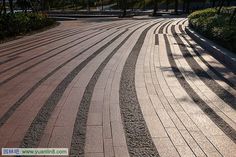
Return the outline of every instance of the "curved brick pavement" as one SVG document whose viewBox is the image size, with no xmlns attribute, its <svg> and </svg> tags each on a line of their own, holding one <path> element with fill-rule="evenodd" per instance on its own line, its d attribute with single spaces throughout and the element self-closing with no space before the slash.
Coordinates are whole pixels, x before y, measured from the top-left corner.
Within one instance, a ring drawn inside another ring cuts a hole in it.
<svg viewBox="0 0 236 157">
<path fill-rule="evenodd" d="M 69 148 L 71 156 L 111 157 L 142 156 L 162 156 L 171 157 L 184 156 L 188 157 L 193 156 L 236 156 L 236 77 L 234 72 L 226 67 L 206 52 L 186 34 L 185 28 L 188 24 L 187 19 L 181 18 L 172 18 L 119 20 L 111 18 L 102 22 L 98 20 L 63 21 L 60 26 L 44 32 L 0 45 L 0 147 L 44 147 Z"/>
</svg>

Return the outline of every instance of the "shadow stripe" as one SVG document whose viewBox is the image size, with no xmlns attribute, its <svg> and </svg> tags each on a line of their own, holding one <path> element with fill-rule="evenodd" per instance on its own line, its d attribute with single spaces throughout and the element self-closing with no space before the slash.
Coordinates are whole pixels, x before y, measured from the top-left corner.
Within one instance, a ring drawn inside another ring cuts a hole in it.
<svg viewBox="0 0 236 157">
<path fill-rule="evenodd" d="M 103 31 L 99 33 L 96 32 L 100 32 L 99 31 L 93 32 L 88 34 L 75 39 L 71 41 L 61 45 L 52 49 L 48 50 L 45 52 L 39 55 L 26 60 L 19 63 L 6 69 L 2 71 L 0 71 L 0 75 L 12 69 L 20 66 L 21 65 L 33 60 L 34 59 L 42 56 L 51 52 L 60 48 L 76 41 L 92 34 L 97 33 L 97 34 L 94 35 L 89 38 L 84 40 L 72 45 L 72 46 L 69 47 L 62 50 L 57 53 L 56 52 L 56 55 L 62 53 L 62 52 L 75 46 L 78 44 L 79 44 L 95 36 L 105 32 L 106 30 Z M 55 54 L 53 55 L 51 56 L 55 56 Z M 47 57 L 48 59 L 51 57 Z"/>
<path fill-rule="evenodd" d="M 93 94 L 94 88 L 103 70 L 109 61 L 120 48 L 130 37 L 134 32 L 145 25 L 147 24 L 143 24 L 134 30 L 117 46 L 105 59 L 100 65 L 97 69 L 95 73 L 93 75 L 85 89 L 82 99 L 80 103 L 79 108 L 74 125 L 74 128 L 72 138 L 71 146 L 70 151 L 70 155 L 73 156 L 84 156 L 84 152 L 86 133 L 86 127 L 88 115 L 91 99 Z"/>
<path fill-rule="evenodd" d="M 30 147 L 37 147 L 42 136 L 45 128 L 50 117 L 54 109 L 61 98 L 67 87 L 71 82 L 84 67 L 94 58 L 123 34 L 129 30 L 125 30 L 117 35 L 115 37 L 100 48 L 91 55 L 72 70 L 60 83 L 52 93 L 47 100 L 40 110 L 28 129 L 20 146 L 21 147 L 29 148 Z"/>
<path fill-rule="evenodd" d="M 158 152 L 153 142 L 148 129 L 141 110 L 138 100 L 135 87 L 135 68 L 137 60 L 148 30 L 156 24 L 155 23 L 145 29 L 141 34 L 139 38 L 128 57 L 123 68 L 121 76 L 120 87 L 119 92 L 120 108 L 123 124 L 124 129 L 126 137 L 127 144 L 130 156 L 132 157 L 143 156 L 150 156 L 155 157 L 159 156 Z"/>
<path fill-rule="evenodd" d="M 184 35 L 183 34 L 185 34 L 186 34 L 182 28 L 180 24 L 179 26 L 179 30 L 183 33 L 182 35 L 181 33 L 181 35 L 190 46 L 195 53 L 201 60 L 211 71 L 215 73 L 215 75 L 216 75 L 227 84 L 232 87 L 232 88 L 236 90 L 236 85 L 229 80 L 227 79 L 219 72 L 208 63 L 196 49 Z M 231 70 L 230 68 L 230 72 L 235 73 Z M 221 62 L 220 62 L 221 64 L 223 63 Z M 210 55 L 209 52 L 208 54 Z M 227 67 L 226 64 L 225 66 Z"/>
<path fill-rule="evenodd" d="M 22 41 L 20 41 L 16 43 L 14 43 L 0 47 L 1 50 L 4 49 L 4 52 L 12 49 L 10 48 L 11 49 L 7 49 L 8 48 L 14 45 L 23 46 L 21 45 L 20 44 L 30 41 L 34 40 L 34 43 L 36 39 L 38 42 L 38 36 L 39 37 L 44 36 L 46 38 L 45 36 L 48 36 L 52 34 L 56 34 L 56 33 L 64 31 L 63 32 L 63 33 L 67 33 L 65 32 L 70 33 L 66 31 L 69 31 L 67 30 L 59 30 L 55 29 L 57 30 L 52 30 L 49 32 L 44 32 L 39 34 L 35 34 L 35 38 L 30 39 L 26 39 Z M 104 26 L 95 26 L 94 28 L 90 28 L 86 30 L 81 31 L 81 33 L 92 30 L 103 28 L 106 26 L 106 27 L 110 27 L 114 25 L 114 24 L 108 24 Z M 22 45 L 27 45 L 28 43 L 24 44 Z M 123 24 L 124 23 L 120 24 L 123 25 Z M 115 25 L 116 27 L 117 25 L 117 24 Z M 43 40 L 41 39 L 39 39 L 39 40 Z M 6 48 L 7 50 L 5 50 Z"/>
<path fill-rule="evenodd" d="M 47 36 L 59 33 L 59 30 L 52 30 L 49 32 L 45 32 L 42 34 L 38 35 L 34 34 L 36 35 L 34 37 L 29 39 L 25 39 L 21 41 L 19 41 L 15 43 L 7 44 L 9 45 L 0 46 L 0 49 L 4 51 L 4 52 L 11 49 L 12 46 L 19 46 L 23 43 L 25 43 L 24 45 L 28 44 L 24 42 L 34 41 L 43 36 L 44 39 L 44 37 L 46 38 Z M 3 44 L 5 44 L 4 42 Z"/>
<path fill-rule="evenodd" d="M 29 70 L 30 69 L 44 62 L 45 61 L 46 61 L 51 58 L 59 54 L 59 53 L 63 53 L 64 51 L 77 45 L 78 44 L 80 44 L 78 43 L 76 44 L 75 44 L 71 46 L 68 48 L 66 48 L 60 51 L 56 54 L 51 55 L 51 56 L 44 59 L 32 65 L 31 66 L 24 69 L 20 71 L 8 78 L 3 81 L 0 82 L 0 86 L 1 86 L 6 83 L 13 79 L 22 73 Z"/>
<path fill-rule="evenodd" d="M 43 46 L 48 45 L 55 42 L 62 40 L 62 39 L 71 37 L 82 33 L 79 31 L 75 31 L 65 34 L 61 34 L 55 37 L 51 38 L 48 39 L 50 40 L 45 40 L 41 42 L 38 42 L 31 46 L 31 45 L 28 47 L 24 48 L 24 47 L 20 49 L 15 50 L 9 53 L 4 54 L 0 55 L 0 57 L 9 56 L 9 57 L 13 57 L 17 55 L 25 53 L 29 51 Z"/>
<path fill-rule="evenodd" d="M 16 59 L 20 57 L 18 56 L 15 57 L 6 59 L 7 60 L 0 61 L 0 65 L 7 63 Z"/>
<path fill-rule="evenodd" d="M 216 94 L 226 103 L 234 109 L 236 109 L 236 97 L 232 94 L 223 88 L 213 79 L 209 76 L 207 72 L 204 71 L 201 67 L 196 61 L 193 57 L 191 53 L 189 51 L 185 46 L 179 46 L 185 44 L 183 42 L 175 31 L 175 26 L 171 26 L 171 31 L 184 57 L 187 62 L 191 68 L 195 73 L 205 84 L 208 87 Z"/>
<path fill-rule="evenodd" d="M 44 40 L 49 39 L 53 37 L 55 37 L 61 35 L 65 33 L 70 33 L 71 30 L 66 30 L 60 31 L 58 30 L 57 32 L 53 32 L 53 33 L 46 34 L 42 37 L 40 38 L 36 38 L 36 35 L 35 37 L 31 39 L 27 39 L 26 41 L 21 41 L 15 44 L 11 44 L 6 46 L 5 48 L 1 49 L 0 54 L 8 51 L 23 47 L 24 46 L 26 46 L 35 42 Z M 25 43 L 26 42 L 28 43 Z"/>
<path fill-rule="evenodd" d="M 13 54 L 11 53 L 10 52 L 9 57 L 14 57 L 20 54 L 26 53 L 27 51 L 43 46 L 47 45 L 51 43 L 59 41 L 65 38 L 72 37 L 72 36 L 80 34 L 86 32 L 90 30 L 91 30 L 93 29 L 89 29 L 87 30 L 80 32 L 82 31 L 75 31 L 69 34 L 66 34 L 66 36 L 63 35 L 58 37 L 62 37 L 60 38 L 57 37 L 55 38 L 56 40 L 53 39 L 54 41 L 47 42 L 45 45 L 43 41 L 42 44 L 35 47 L 36 46 L 32 47 L 31 45 L 31 48 L 27 49 L 25 49 L 27 50 L 21 49 L 25 51 L 19 52 L 18 51 L 20 50 L 16 50 Z M 117 26 L 117 24 L 114 26 L 113 27 L 109 26 L 108 28 L 105 29 L 108 30 L 114 28 L 116 26 Z M 9 55 L 8 54 L 5 54 L 1 56 L 0 54 L 0 57 L 5 56 Z M 102 29 L 103 30 L 104 30 L 103 26 Z M 19 53 L 14 53 L 17 52 L 18 52 Z M 37 44 L 39 44 L 38 42 Z"/>
<path fill-rule="evenodd" d="M 62 50 L 55 54 L 34 64 L 29 67 L 24 69 L 13 75 L 5 80 L 1 82 L 0 81 L 0 86 L 1 86 L 6 83 L 13 79 L 22 73 L 26 71 L 43 62 L 65 51 L 66 50 L 75 46 L 78 44 L 83 43 L 81 42 L 88 40 L 86 39 L 67 48 Z M 0 75 L 6 72 L 7 72 L 7 71 L 19 66 L 20 65 L 30 61 L 33 59 L 34 59 L 48 53 L 52 51 L 62 47 L 66 45 L 79 39 L 94 33 L 95 33 L 97 32 L 93 32 L 89 34 L 76 39 L 69 42 L 65 44 L 59 46 L 50 50 L 45 52 L 45 53 L 38 56 L 33 57 L 16 65 L 6 69 L 2 71 L 0 71 Z M 107 31 L 108 30 L 103 30 L 103 32 Z M 95 35 L 101 34 L 101 33 L 99 33 Z M 113 27 L 109 29 L 115 28 Z M 96 35 L 92 36 L 93 37 Z"/>
<path fill-rule="evenodd" d="M 164 38 L 166 46 L 168 58 L 169 61 L 173 72 L 175 75 L 175 76 L 182 87 L 186 92 L 192 99 L 209 118 L 226 134 L 235 144 L 236 142 L 236 131 L 219 116 L 217 115 L 215 111 L 208 106 L 206 102 L 202 100 L 199 96 L 193 89 L 186 80 L 181 72 L 178 68 L 175 61 L 171 51 L 170 44 L 167 38 L 167 35 L 164 34 Z"/>
<path fill-rule="evenodd" d="M 21 98 L 17 100 L 17 102 L 12 105 L 7 111 L 0 119 L 0 127 L 6 122 L 19 106 L 34 92 L 41 84 L 54 74 L 64 66 L 68 63 L 82 54 L 91 48 L 104 40 L 110 36 L 111 35 L 108 35 L 106 36 L 94 44 L 90 46 L 78 54 L 66 61 L 49 73 L 39 81 L 25 93 L 24 94 Z M 114 33 L 118 32 L 119 31 L 115 31 Z"/>
</svg>

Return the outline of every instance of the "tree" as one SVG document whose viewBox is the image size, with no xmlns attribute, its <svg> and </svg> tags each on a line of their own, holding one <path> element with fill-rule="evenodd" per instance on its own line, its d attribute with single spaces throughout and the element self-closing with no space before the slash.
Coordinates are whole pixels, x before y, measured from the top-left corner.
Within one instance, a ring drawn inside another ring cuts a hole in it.
<svg viewBox="0 0 236 157">
<path fill-rule="evenodd" d="M 236 15 L 236 8 L 234 8 L 234 10 L 230 18 L 230 19 L 229 23 L 232 24 L 233 20 Z"/>
<path fill-rule="evenodd" d="M 13 15 L 14 11 L 13 4 L 13 0 L 9 0 L 9 5 L 10 11 Z"/>
<path fill-rule="evenodd" d="M 183 0 L 182 11 L 185 12 L 186 12 L 186 0 Z"/>
<path fill-rule="evenodd" d="M 90 11 L 90 0 L 87 0 L 87 9 L 89 13 Z"/>
<path fill-rule="evenodd" d="M 219 15 L 224 4 L 225 0 L 221 0 L 220 3 L 219 10 L 218 8 L 217 14 Z"/>
<path fill-rule="evenodd" d="M 158 0 L 154 0 L 154 7 L 153 12 L 153 16 L 154 16 L 158 15 L 156 13 L 158 10 Z"/>
<path fill-rule="evenodd" d="M 5 0 L 1 0 L 3 1 L 3 14 L 6 14 L 6 4 Z"/>
<path fill-rule="evenodd" d="M 190 11 L 190 0 L 186 0 L 186 13 L 189 13 Z"/>
<path fill-rule="evenodd" d="M 178 0 L 175 0 L 175 12 L 177 15 L 178 11 Z"/>
<path fill-rule="evenodd" d="M 126 12 L 127 7 L 126 9 L 127 1 L 128 0 L 121 0 L 120 2 L 121 10 L 123 10 L 122 15 L 120 16 L 125 17 L 127 13 Z"/>
<path fill-rule="evenodd" d="M 212 8 L 214 8 L 216 3 L 216 0 L 212 0 Z"/>
<path fill-rule="evenodd" d="M 166 11 L 170 10 L 169 9 L 169 0 L 166 0 Z"/>
</svg>

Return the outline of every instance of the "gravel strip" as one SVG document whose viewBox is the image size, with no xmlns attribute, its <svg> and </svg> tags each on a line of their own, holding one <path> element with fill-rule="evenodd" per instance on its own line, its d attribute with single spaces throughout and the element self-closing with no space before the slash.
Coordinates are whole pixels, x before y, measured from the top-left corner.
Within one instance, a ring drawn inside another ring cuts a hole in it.
<svg viewBox="0 0 236 157">
<path fill-rule="evenodd" d="M 74 126 L 70 151 L 70 155 L 73 156 L 84 156 L 84 152 L 86 133 L 86 127 L 89 109 L 92 96 L 94 89 L 94 88 L 99 77 L 105 67 L 109 61 L 113 56 L 120 48 L 130 37 L 134 32 L 143 26 L 142 24 L 141 26 L 137 28 L 133 31 L 116 47 L 106 58 L 101 64 L 93 75 L 88 84 L 86 87 L 86 88 L 79 106 L 79 109 L 76 118 Z"/>
<path fill-rule="evenodd" d="M 133 48 L 126 61 L 122 72 L 119 92 L 120 96 L 119 98 L 120 102 L 120 107 L 123 124 L 125 132 L 128 149 L 131 157 L 144 157 L 146 156 L 155 157 L 159 156 L 158 152 L 153 142 L 149 132 L 140 107 L 137 96 L 135 86 L 135 68 L 138 56 L 142 47 L 144 41 L 147 33 L 150 28 L 156 24 L 155 23 L 144 30 Z"/>
<path fill-rule="evenodd" d="M 72 70 L 60 83 L 52 93 L 47 100 L 40 110 L 27 131 L 26 135 L 25 135 L 23 140 L 21 143 L 20 147 L 30 148 L 33 147 L 37 147 L 43 134 L 44 130 L 51 115 L 54 109 L 61 98 L 67 87 L 71 82 L 84 67 L 94 58 L 117 39 L 127 31 L 128 30 L 125 30 L 117 35 L 103 46 L 96 51 L 81 63 Z"/>
<path fill-rule="evenodd" d="M 102 39 L 94 44 L 90 46 L 78 54 L 66 61 L 60 65 L 52 71 L 49 73 L 39 81 L 25 93 L 24 94 L 21 98 L 17 100 L 17 102 L 12 105 L 8 110 L 0 119 L 0 127 L 8 120 L 15 111 L 29 96 L 44 82 L 50 77 L 54 74 L 64 66 L 68 63 L 72 61 L 72 60 L 76 58 L 91 48 L 104 40 L 110 36 L 109 34 Z"/>
</svg>

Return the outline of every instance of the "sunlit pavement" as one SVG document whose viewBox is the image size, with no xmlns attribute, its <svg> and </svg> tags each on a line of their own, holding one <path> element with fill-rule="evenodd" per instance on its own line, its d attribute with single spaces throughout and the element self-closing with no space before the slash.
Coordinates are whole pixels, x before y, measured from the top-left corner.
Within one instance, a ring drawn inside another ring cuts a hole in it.
<svg viewBox="0 0 236 157">
<path fill-rule="evenodd" d="M 151 18 L 125 19 L 105 18 L 101 20 L 87 20 L 63 21 L 59 26 L 44 32 L 0 45 L 0 148 L 17 148 L 21 147 L 32 148 L 68 148 L 71 156 L 111 157 L 142 156 L 162 156 L 171 157 L 184 156 L 188 157 L 195 156 L 236 156 L 236 74 L 211 56 L 188 36 L 185 31 L 188 21 L 184 18 Z"/>
</svg>

